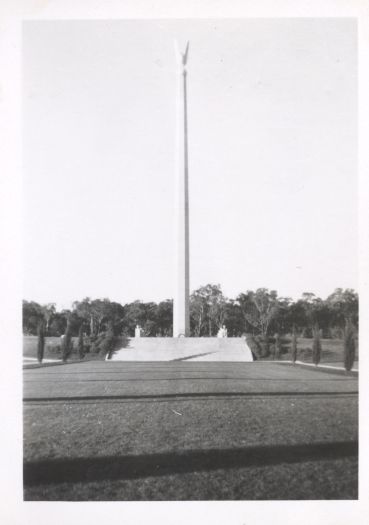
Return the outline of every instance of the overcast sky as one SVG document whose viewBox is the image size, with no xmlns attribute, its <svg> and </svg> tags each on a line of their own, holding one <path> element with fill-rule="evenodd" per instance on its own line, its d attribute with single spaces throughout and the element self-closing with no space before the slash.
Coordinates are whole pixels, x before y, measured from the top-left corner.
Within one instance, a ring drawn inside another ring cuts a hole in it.
<svg viewBox="0 0 369 525">
<path fill-rule="evenodd" d="M 124 303 L 137 299 L 158 301 L 174 296 L 174 223 L 176 66 L 173 39 L 190 40 L 188 71 L 190 214 L 190 290 L 210 282 L 220 283 L 227 297 L 234 297 L 240 292 L 261 287 L 276 289 L 280 295 L 296 298 L 306 291 L 325 297 L 337 287 L 357 287 L 357 180 L 356 137 L 357 101 L 356 26 L 353 19 L 271 19 L 159 21 L 28 21 L 23 28 L 24 298 L 65 307 L 84 297 L 106 297 Z"/>
</svg>

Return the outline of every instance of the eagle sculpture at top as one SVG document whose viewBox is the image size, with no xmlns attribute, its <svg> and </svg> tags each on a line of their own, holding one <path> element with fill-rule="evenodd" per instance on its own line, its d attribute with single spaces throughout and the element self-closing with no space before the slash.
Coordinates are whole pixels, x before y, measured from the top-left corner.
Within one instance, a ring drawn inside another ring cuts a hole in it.
<svg viewBox="0 0 369 525">
<path fill-rule="evenodd" d="M 176 48 L 178 59 L 179 57 L 184 68 L 186 65 L 188 60 L 189 42 L 187 42 L 186 47 L 184 53 L 183 53 L 179 50 L 179 46 L 177 41 L 175 41 Z"/>
</svg>

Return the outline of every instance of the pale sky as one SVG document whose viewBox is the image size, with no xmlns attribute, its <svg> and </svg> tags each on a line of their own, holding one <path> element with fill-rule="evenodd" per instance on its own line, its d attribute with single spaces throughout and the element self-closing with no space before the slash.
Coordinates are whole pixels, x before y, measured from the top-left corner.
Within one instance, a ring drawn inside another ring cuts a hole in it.
<svg viewBox="0 0 369 525">
<path fill-rule="evenodd" d="M 296 298 L 306 291 L 325 297 L 337 287 L 357 288 L 357 96 L 356 25 L 354 19 L 290 19 L 273 19 L 158 21 L 60 21 L 24 22 L 23 35 L 24 299 L 66 307 L 82 297 L 106 297 L 124 303 L 137 299 L 158 301 L 174 296 L 174 224 L 176 68 L 173 39 L 190 40 L 188 72 L 189 122 L 190 241 L 190 290 L 208 283 L 220 283 L 228 298 L 250 289 L 265 287 L 278 290 L 280 295 Z"/>
</svg>

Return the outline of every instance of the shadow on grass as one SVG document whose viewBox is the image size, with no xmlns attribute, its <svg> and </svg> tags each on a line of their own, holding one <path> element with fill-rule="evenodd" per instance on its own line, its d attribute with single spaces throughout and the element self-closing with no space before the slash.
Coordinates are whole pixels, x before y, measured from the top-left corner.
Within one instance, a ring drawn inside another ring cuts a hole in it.
<svg viewBox="0 0 369 525">
<path fill-rule="evenodd" d="M 192 450 L 181 452 L 177 452 L 131 456 L 116 456 L 55 459 L 26 462 L 24 466 L 24 486 L 70 482 L 88 482 L 108 480 L 123 480 L 163 476 L 175 474 L 247 467 L 275 465 L 286 463 L 297 463 L 301 462 L 338 459 L 358 456 L 358 443 L 349 441 L 341 442 L 307 444 L 297 445 L 262 446 L 226 449 Z"/>
<path fill-rule="evenodd" d="M 39 403 L 85 401 L 129 400 L 149 400 L 154 399 L 158 400 L 165 399 L 169 400 L 174 399 L 197 398 L 238 397 L 242 398 L 251 397 L 264 397 L 303 396 L 307 397 L 318 396 L 337 396 L 358 395 L 358 390 L 348 391 L 305 391 L 298 391 L 254 392 L 240 392 L 236 391 L 230 392 L 190 392 L 166 394 L 147 394 L 107 395 L 93 395 L 83 396 L 85 395 L 71 396 L 31 397 L 24 397 L 22 402 L 31 403 Z"/>
<path fill-rule="evenodd" d="M 47 376 L 46 379 L 37 377 L 34 379 L 25 378 L 24 383 L 35 383 L 40 384 L 45 383 L 74 383 L 78 380 L 78 384 L 93 382 L 93 383 L 104 382 L 115 383 L 113 382 L 123 383 L 127 382 L 140 383 L 140 384 L 153 382 L 154 383 L 165 381 L 166 382 L 173 382 L 190 381 L 194 382 L 201 381 L 219 381 L 226 382 L 236 381 L 251 382 L 249 381 L 258 382 L 267 381 L 263 378 L 228 377 L 205 377 L 200 376 L 194 377 L 173 377 L 175 378 L 165 377 L 147 378 L 143 377 L 129 378 L 123 378 L 119 377 L 118 379 L 107 377 L 109 378 L 104 377 L 101 379 L 95 377 L 93 378 L 80 378 L 78 373 L 74 373 L 70 374 L 62 372 L 63 377 L 58 376 L 54 377 Z M 301 380 L 295 379 L 285 379 L 273 378 L 271 381 L 281 383 L 294 383 L 301 382 Z M 309 383 L 321 383 L 328 380 L 325 378 L 320 378 L 316 379 L 302 380 Z M 343 382 L 345 379 L 335 378 L 329 381 Z M 75 377 L 65 379 L 64 376 L 70 376 L 68 375 L 76 376 L 77 380 Z"/>
<path fill-rule="evenodd" d="M 193 358 L 198 357 L 206 356 L 207 355 L 213 354 L 216 352 L 205 352 L 207 353 L 194 354 L 189 356 L 173 359 L 172 358 L 171 362 L 186 361 Z"/>
</svg>

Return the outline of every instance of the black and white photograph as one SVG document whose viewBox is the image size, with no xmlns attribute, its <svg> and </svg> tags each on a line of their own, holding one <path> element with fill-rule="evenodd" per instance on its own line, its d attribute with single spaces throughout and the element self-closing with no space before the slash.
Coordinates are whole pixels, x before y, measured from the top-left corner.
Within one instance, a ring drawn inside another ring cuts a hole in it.
<svg viewBox="0 0 369 525">
<path fill-rule="evenodd" d="M 20 176 L 20 271 L 18 336 L 20 343 L 19 453 L 22 520 L 27 520 L 27 508 L 33 509 L 32 520 L 45 505 L 93 503 L 103 517 L 103 504 L 174 504 L 207 503 L 202 512 L 216 503 L 282 505 L 288 514 L 312 504 L 333 505 L 359 505 L 359 471 L 365 468 L 359 457 L 359 369 L 362 362 L 361 325 L 360 251 L 359 148 L 359 23 L 355 16 L 280 16 L 24 17 L 19 26 L 19 140 L 21 145 Z M 304 518 L 327 524 L 318 510 Z M 211 523 L 225 523 L 226 513 L 216 518 Z M 145 520 L 164 523 L 149 512 Z M 4 358 L 10 360 L 11 348 L 4 348 Z M 209 523 L 195 514 L 193 523 Z M 236 523 L 248 524 L 247 512 Z M 358 513 L 352 523 L 363 523 Z"/>
</svg>

